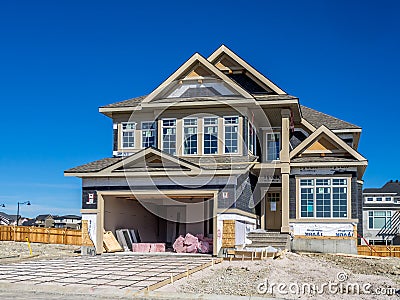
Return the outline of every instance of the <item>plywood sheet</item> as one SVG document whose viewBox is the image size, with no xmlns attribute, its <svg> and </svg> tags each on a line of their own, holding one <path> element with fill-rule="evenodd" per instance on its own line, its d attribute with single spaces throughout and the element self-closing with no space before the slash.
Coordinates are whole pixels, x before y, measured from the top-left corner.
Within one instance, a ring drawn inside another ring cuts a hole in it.
<svg viewBox="0 0 400 300">
<path fill-rule="evenodd" d="M 122 247 L 121 246 L 118 242 L 115 237 L 111 231 L 105 231 L 103 237 L 103 245 L 107 252 L 118 252 L 123 251 Z"/>
</svg>

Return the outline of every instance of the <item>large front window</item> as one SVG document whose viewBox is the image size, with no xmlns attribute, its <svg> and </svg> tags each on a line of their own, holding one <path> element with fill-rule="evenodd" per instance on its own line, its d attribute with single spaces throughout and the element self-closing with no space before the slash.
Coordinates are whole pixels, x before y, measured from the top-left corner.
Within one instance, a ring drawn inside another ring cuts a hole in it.
<svg viewBox="0 0 400 300">
<path fill-rule="evenodd" d="M 132 122 L 125 122 L 121 124 L 122 126 L 122 148 L 134 148 L 135 146 L 135 137 L 136 123 Z"/>
<path fill-rule="evenodd" d="M 311 178 L 309 179 L 300 179 L 300 216 L 303 218 L 347 218 L 347 201 L 348 196 L 347 179 L 343 178 Z"/>
<path fill-rule="evenodd" d="M 207 117 L 203 119 L 204 125 L 204 154 L 217 154 L 218 152 L 218 118 L 216 117 Z"/>
<path fill-rule="evenodd" d="M 266 141 L 267 145 L 267 161 L 271 161 L 278 160 L 281 158 L 279 157 L 280 151 L 280 133 L 267 133 Z"/>
<path fill-rule="evenodd" d="M 238 128 L 239 118 L 237 117 L 224 117 L 224 133 L 225 131 L 224 138 L 224 152 L 227 153 L 238 153 Z"/>
<path fill-rule="evenodd" d="M 163 119 L 162 122 L 162 145 L 163 149 L 162 150 L 172 155 L 176 155 L 176 119 Z"/>
<path fill-rule="evenodd" d="M 142 130 L 142 148 L 153 147 L 155 147 L 156 135 L 156 129 L 155 122 L 142 122 L 141 128 Z"/>
<path fill-rule="evenodd" d="M 185 118 L 187 119 L 183 119 L 184 135 L 184 155 L 197 154 L 198 139 L 197 138 L 197 118 Z"/>
<path fill-rule="evenodd" d="M 391 211 L 369 211 L 368 214 L 368 228 L 371 229 L 382 229 L 386 224 L 386 228 L 391 228 Z"/>
</svg>

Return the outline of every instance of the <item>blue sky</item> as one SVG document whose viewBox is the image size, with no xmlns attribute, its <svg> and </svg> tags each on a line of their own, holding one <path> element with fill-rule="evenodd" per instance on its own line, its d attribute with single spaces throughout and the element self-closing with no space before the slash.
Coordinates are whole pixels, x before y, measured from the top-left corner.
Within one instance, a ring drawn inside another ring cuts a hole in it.
<svg viewBox="0 0 400 300">
<path fill-rule="evenodd" d="M 0 119 L 0 204 L 6 204 L 5 212 L 15 214 L 17 201 L 31 200 L 33 206 L 20 208 L 23 215 L 79 213 L 81 197 L 80 179 L 63 177 L 64 169 L 112 155 L 112 121 L 98 112 L 98 106 L 149 93 L 196 51 L 208 57 L 221 43 L 226 45 L 289 93 L 299 97 L 302 104 L 343 119 L 363 127 L 359 151 L 370 160 L 365 177 L 365 187 L 379 187 L 390 179 L 399 179 L 400 162 L 397 157 L 400 141 L 397 137 L 400 106 L 397 92 L 400 64 L 400 22 L 398 17 L 399 1 L 204 1 L 198 2 L 181 1 L 0 1 L 0 100 L 2 113 Z"/>
</svg>

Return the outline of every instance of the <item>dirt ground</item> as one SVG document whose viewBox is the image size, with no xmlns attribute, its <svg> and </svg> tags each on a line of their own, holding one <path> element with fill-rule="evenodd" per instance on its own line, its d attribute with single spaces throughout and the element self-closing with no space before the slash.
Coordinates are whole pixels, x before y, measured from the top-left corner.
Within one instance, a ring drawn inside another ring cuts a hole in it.
<svg viewBox="0 0 400 300">
<path fill-rule="evenodd" d="M 188 279 L 178 281 L 160 289 L 163 291 L 225 295 L 265 297 L 274 297 L 286 299 L 392 299 L 399 299 L 392 293 L 400 292 L 400 258 L 358 258 L 324 254 L 303 254 L 287 253 L 282 259 L 269 259 L 262 261 L 236 261 L 230 262 L 226 261 L 213 267 L 194 274 Z M 282 286 L 281 291 L 277 290 L 279 284 L 286 284 L 286 289 Z M 329 282 L 333 283 L 331 290 L 328 286 Z M 259 292 L 256 290 L 259 285 Z M 359 293 L 356 286 L 359 286 Z M 310 286 L 311 290 L 306 288 Z"/>
<path fill-rule="evenodd" d="M 81 254 L 74 252 L 80 250 L 80 246 L 63 245 L 53 244 L 49 244 L 31 243 L 32 252 L 33 256 L 31 258 L 27 242 L 22 242 L 4 241 L 0 241 L 0 264 L 7 264 L 27 259 L 53 259 L 62 257 L 77 256 Z"/>
</svg>

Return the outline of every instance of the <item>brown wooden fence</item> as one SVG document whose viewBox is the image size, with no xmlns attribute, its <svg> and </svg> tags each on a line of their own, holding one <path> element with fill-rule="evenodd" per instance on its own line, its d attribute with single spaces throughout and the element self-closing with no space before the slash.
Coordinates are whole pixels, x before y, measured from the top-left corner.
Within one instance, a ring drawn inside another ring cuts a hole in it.
<svg viewBox="0 0 400 300">
<path fill-rule="evenodd" d="M 400 257 L 400 246 L 371 246 L 371 248 L 366 245 L 361 245 L 357 247 L 358 249 L 358 254 L 361 255 L 371 256 L 390 257 Z"/>
<path fill-rule="evenodd" d="M 26 241 L 26 238 L 28 238 L 30 242 L 37 243 L 59 244 L 74 245 L 82 245 L 82 231 L 78 230 L 58 228 L 44 228 L 38 227 L 16 226 L 6 226 L 0 225 L 0 241 L 20 241 L 18 242 Z"/>
</svg>

